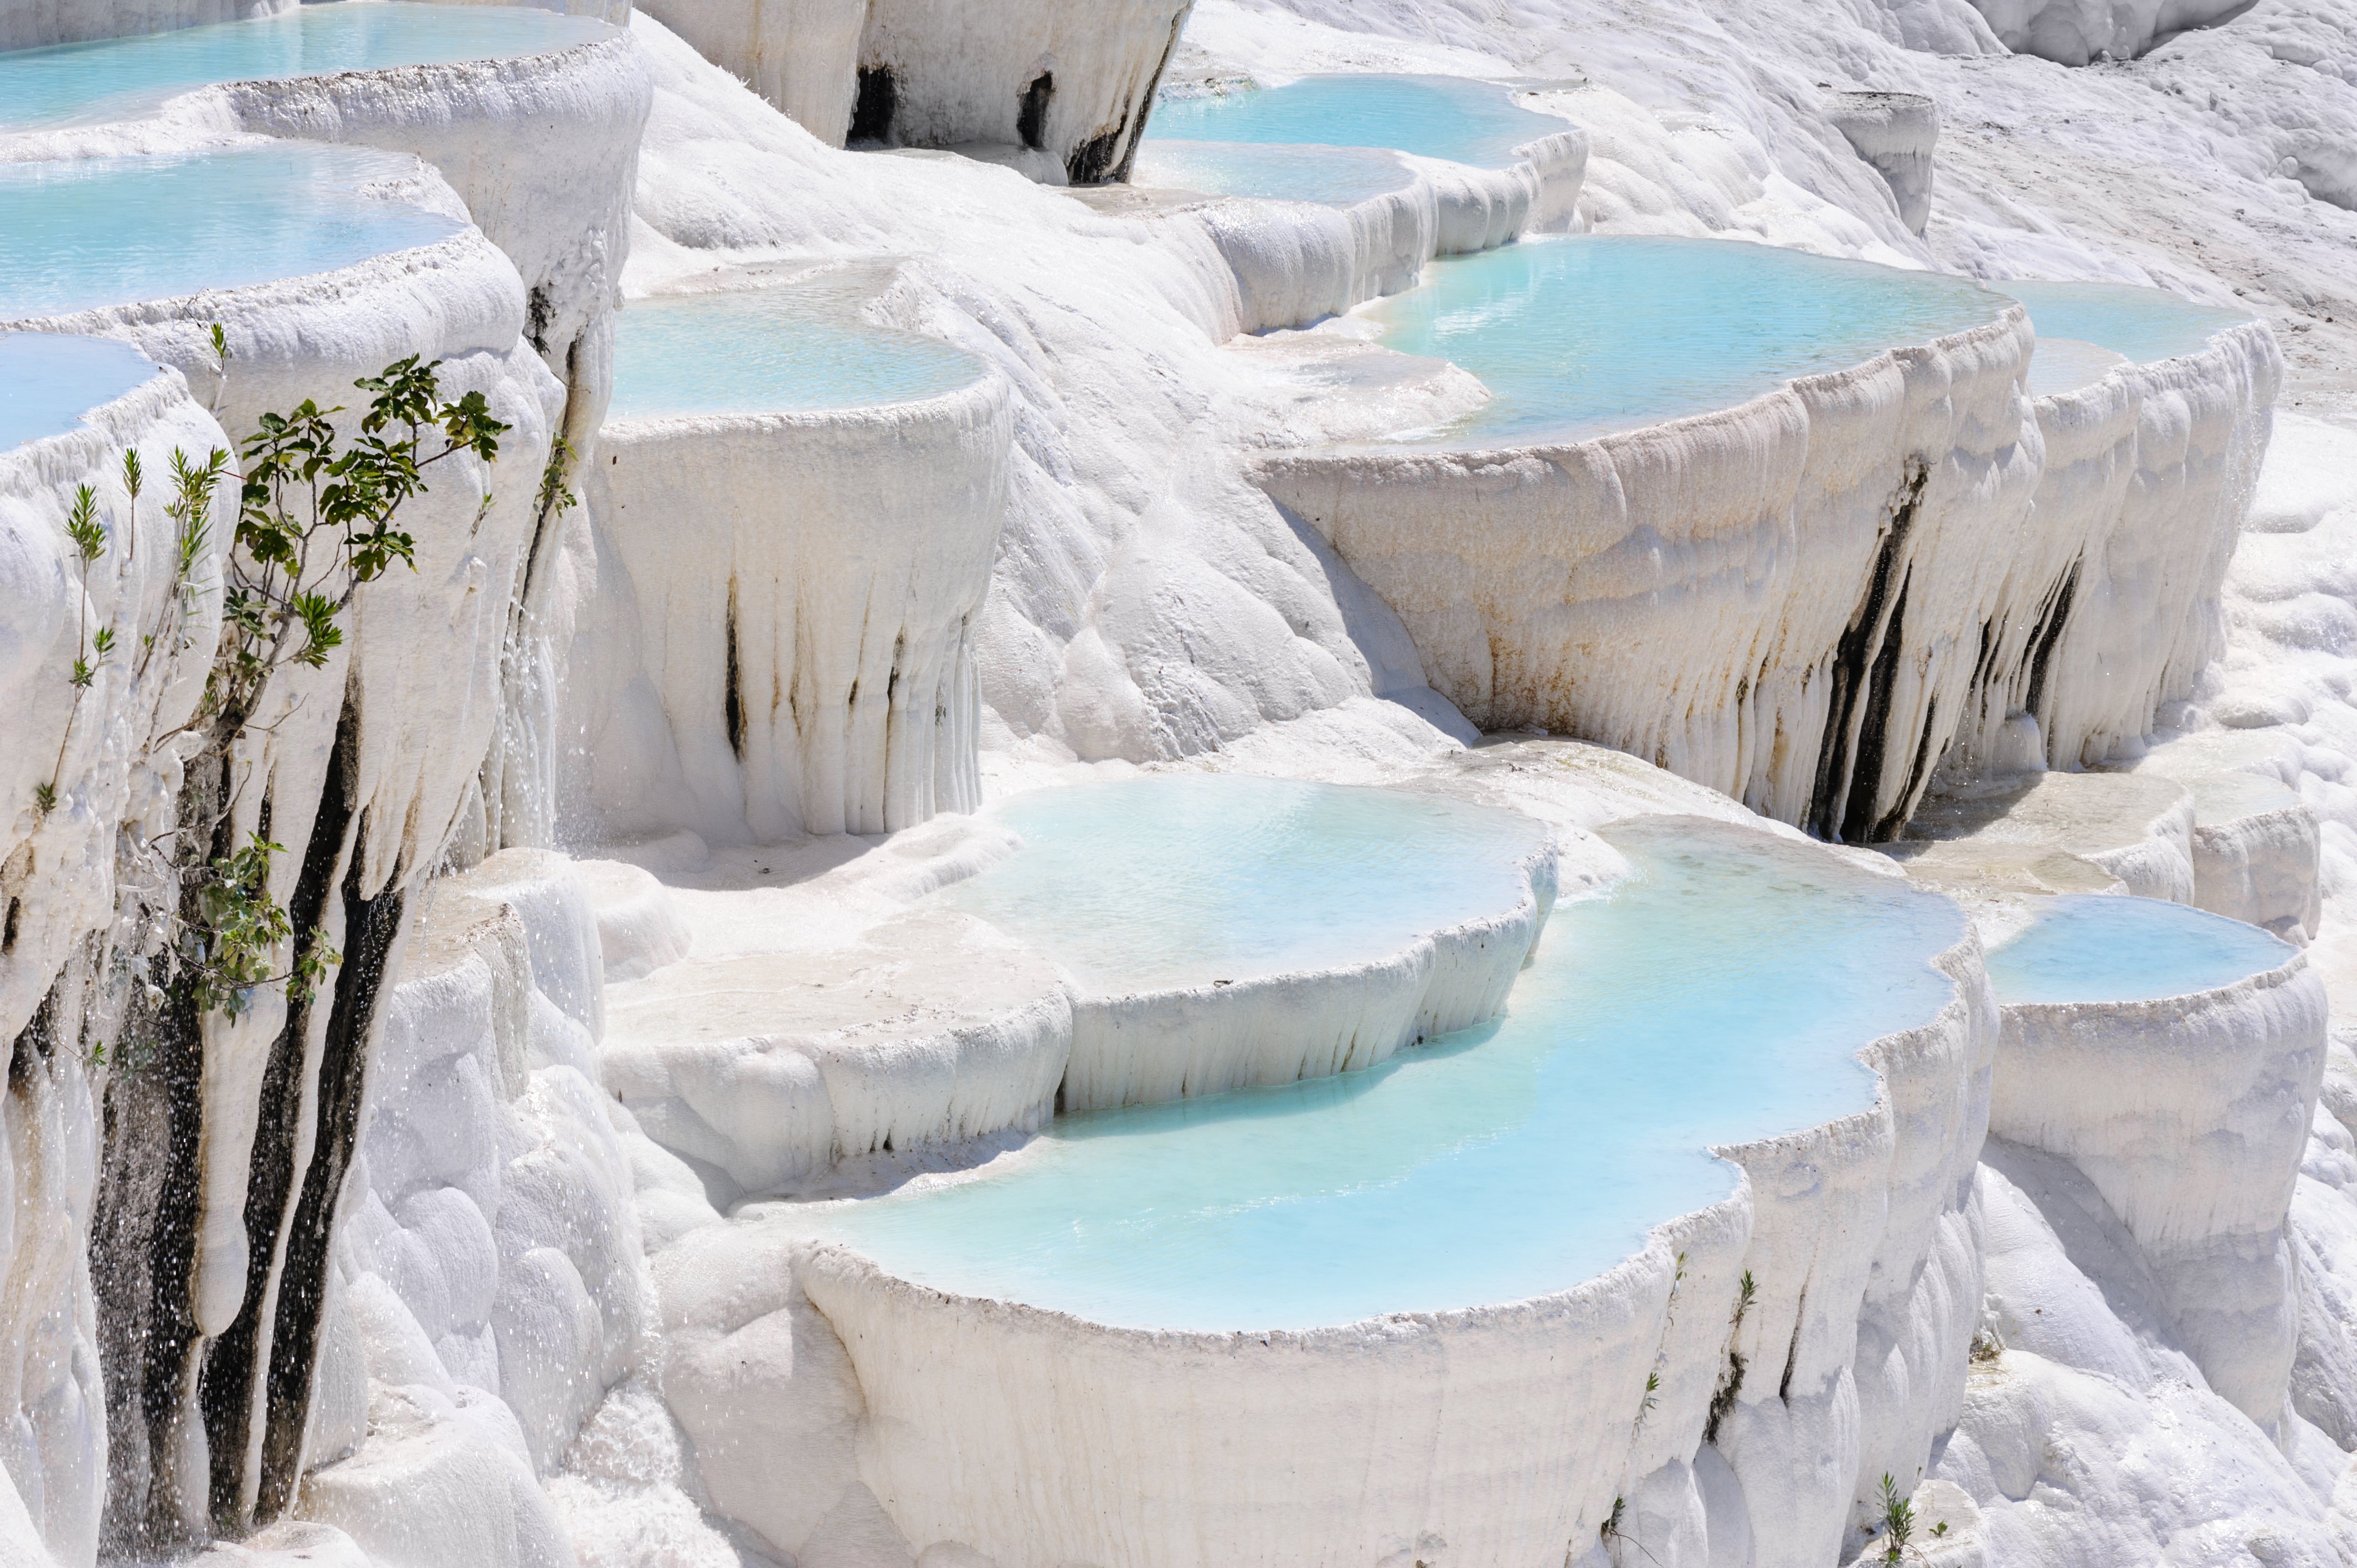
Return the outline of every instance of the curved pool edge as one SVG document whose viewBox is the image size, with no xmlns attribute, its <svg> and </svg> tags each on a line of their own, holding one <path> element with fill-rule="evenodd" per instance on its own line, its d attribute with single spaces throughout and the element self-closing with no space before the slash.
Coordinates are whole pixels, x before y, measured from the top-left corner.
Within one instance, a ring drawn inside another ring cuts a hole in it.
<svg viewBox="0 0 2357 1568">
<path fill-rule="evenodd" d="M 1516 861 L 1522 894 L 1512 908 L 1428 930 L 1403 947 L 1349 964 L 1207 984 L 1107 994 L 1076 984 L 1071 1056 L 1060 1100 L 1066 1111 L 1102 1110 L 1288 1083 L 1378 1066 L 1411 1044 L 1484 1022 L 1501 1013 L 1551 913 L 1556 895 L 1555 848 L 1543 825 L 1532 821 L 1546 842 Z"/>
<path fill-rule="evenodd" d="M 2005 1004 L 1990 1114 L 1990 1136 L 2059 1155 L 2081 1170 L 2145 1251 L 2184 1343 L 2211 1386 L 2256 1421 L 2275 1421 L 2297 1348 L 2295 1327 L 2277 1308 L 2290 1288 L 2284 1237 L 2294 1182 L 2324 1076 L 2330 1022 L 2325 983 L 2305 951 L 2294 949 L 2282 964 L 2201 992 L 2127 1002 Z"/>
<path fill-rule="evenodd" d="M 834 410 L 655 416 L 607 422 L 582 492 L 592 520 L 639 600 L 634 634 L 684 783 L 676 800 L 658 800 L 662 764 L 593 747 L 586 763 L 608 812 L 692 828 L 714 842 L 773 842 L 808 832 L 885 833 L 979 805 L 979 706 L 971 625 L 983 607 L 1014 467 L 1015 391 L 1003 374 L 979 362 L 972 381 L 917 400 Z M 793 703 L 743 703 L 734 743 L 726 722 L 732 673 L 745 691 L 793 692 Z M 578 692 L 591 723 L 629 693 L 595 685 Z"/>
<path fill-rule="evenodd" d="M 2038 640 L 2049 639 L 2045 664 L 2057 673 L 2037 692 L 2034 716 L 2050 768 L 2091 767 L 2156 728 L 2161 705 L 2190 696 L 2198 672 L 2224 650 L 2221 588 L 2272 430 L 2272 411 L 2285 375 L 2281 351 L 2266 324 L 2255 318 L 2219 328 L 2197 349 L 2160 360 L 2115 365 L 2089 385 L 2030 400 L 2028 410 L 2045 452 L 2031 505 L 2034 523 L 2012 565 L 2019 589 L 1990 619 L 1998 653 L 1989 680 L 1966 696 L 1956 756 L 1967 768 L 1984 768 L 1997 753 L 2007 717 L 2031 709 Z"/>
<path fill-rule="evenodd" d="M 1733 1167 L 1727 1198 L 1650 1226 L 1644 1245 L 1600 1274 L 1540 1298 L 1448 1311 L 1394 1314 L 1312 1330 L 1214 1332 L 1117 1327 L 1018 1302 L 960 1295 L 900 1278 L 847 1245 L 804 1234 L 791 1246 L 794 1277 L 844 1343 L 867 1402 L 861 1473 L 909 1541 L 959 1540 L 1001 1560 L 1205 1563 L 1263 1561 L 1359 1566 L 1429 1530 L 1471 1560 L 1552 1564 L 1566 1541 L 1593 1533 L 1637 1481 L 1791 1399 L 1832 1400 L 1859 1351 L 1861 1321 L 1906 1316 L 1949 1220 L 1965 1207 L 1986 1122 L 1997 1016 L 1969 924 L 1932 961 L 1953 983 L 1934 1018 L 1861 1045 L 1855 1056 L 1876 1075 L 1872 1103 L 1808 1129 L 1711 1150 Z M 1864 1464 L 1933 1434 L 1871 1434 Z M 1951 1337 L 1958 1398 L 1971 1321 L 1936 1325 Z M 1774 1375 L 1731 1376 L 1733 1356 Z M 1070 1477 L 1043 1497 L 1040 1476 Z"/>
<path fill-rule="evenodd" d="M 1462 447 L 1376 445 L 1260 455 L 1246 471 L 1273 500 L 1316 529 L 1404 619 L 1435 687 L 1484 730 L 1535 725 L 1622 749 L 1731 796 L 1764 815 L 1850 839 L 1905 815 L 1925 785 L 1945 738 L 1974 671 L 1972 658 L 1943 647 L 1950 628 L 1980 607 L 1926 599 L 1979 593 L 2004 576 L 1993 562 L 2028 503 L 2035 476 L 2019 386 L 2033 346 L 2027 310 L 2007 300 L 1991 319 L 1835 371 L 1803 376 L 1733 406 L 1582 439 Z M 1953 566 L 1911 603 L 1900 634 L 1929 677 L 1893 704 L 1875 767 L 1846 749 L 1825 782 L 1817 776 L 1828 729 L 1827 671 L 1851 659 L 1855 692 L 1891 618 L 1873 585 L 1896 585 L 1937 549 Z"/>
<path fill-rule="evenodd" d="M 446 180 L 460 209 L 515 265 L 533 303 L 533 345 L 576 395 L 566 431 L 576 450 L 587 451 L 610 389 L 612 301 L 626 252 L 639 139 L 652 105 L 652 85 L 637 44 L 626 29 L 611 35 L 527 54 L 209 83 L 191 87 L 123 119 L 73 126 L 0 131 L 0 161 L 41 161 L 87 156 L 183 153 L 240 145 L 252 136 L 360 145 L 418 156 Z"/>
<path fill-rule="evenodd" d="M 1429 261 L 1497 248 L 1532 233 L 1562 231 L 1574 224 L 1589 153 L 1587 133 L 1566 120 L 1565 130 L 1517 146 L 1515 162 L 1494 170 L 1394 152 L 1413 177 L 1407 185 L 1343 207 L 1265 198 L 1212 195 L 1181 211 L 1201 228 L 1231 272 L 1237 290 L 1236 334 L 1299 328 L 1415 286 Z"/>
<path fill-rule="evenodd" d="M 171 365 L 209 400 L 218 399 L 221 422 L 233 430 L 247 429 L 266 410 L 290 407 L 306 398 L 339 400 L 353 381 L 408 355 L 447 359 L 481 354 L 505 358 L 522 344 L 528 300 L 512 264 L 479 230 L 469 226 L 433 242 L 372 255 L 331 270 L 176 296 L 123 303 L 0 323 L 0 329 L 107 336 L 126 339 L 160 363 Z M 223 327 L 231 351 L 225 381 L 207 332 L 214 323 Z"/>
</svg>

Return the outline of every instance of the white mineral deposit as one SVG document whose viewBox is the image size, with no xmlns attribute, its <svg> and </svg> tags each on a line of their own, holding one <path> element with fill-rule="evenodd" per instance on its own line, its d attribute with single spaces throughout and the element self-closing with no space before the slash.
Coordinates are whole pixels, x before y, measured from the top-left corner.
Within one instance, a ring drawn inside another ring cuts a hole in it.
<svg viewBox="0 0 2357 1568">
<path fill-rule="evenodd" d="M 0 0 L 0 1565 L 42 1568 L 2357 1568 L 2357 5 L 2331 0 Z"/>
</svg>

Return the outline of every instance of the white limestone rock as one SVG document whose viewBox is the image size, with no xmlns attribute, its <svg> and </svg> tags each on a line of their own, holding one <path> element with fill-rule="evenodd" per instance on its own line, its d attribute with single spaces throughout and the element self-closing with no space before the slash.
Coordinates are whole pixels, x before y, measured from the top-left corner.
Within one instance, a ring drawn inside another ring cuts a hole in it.
<svg viewBox="0 0 2357 1568">
<path fill-rule="evenodd" d="M 1220 1093 L 1237 1088 L 1281 1084 L 1376 1066 L 1410 1044 L 1470 1026 L 1497 1015 L 1544 929 L 1556 893 L 1554 845 L 1541 843 L 1520 857 L 1514 904 L 1417 937 L 1404 948 L 1331 968 L 1124 993 L 1087 983 L 1074 987 L 1070 1060 L 1058 1101 L 1063 1111 L 1091 1110 Z"/>
<path fill-rule="evenodd" d="M 1846 91 L 1827 95 L 1826 118 L 1889 185 L 1902 222 L 1912 233 L 1922 234 L 1929 221 L 1933 187 L 1933 157 L 1940 124 L 1937 102 L 1922 94 L 1871 91 Z"/>
<path fill-rule="evenodd" d="M 823 142 L 839 147 L 845 144 L 857 98 L 859 52 L 871 5 L 868 0 L 638 0 L 637 10 L 663 25 L 716 65 L 740 80 Z"/>
<path fill-rule="evenodd" d="M 1594 1281 L 1536 1301 L 1297 1332 L 1228 1335 L 1109 1328 L 1019 1304 L 956 1297 L 896 1279 L 841 1246 L 773 1249 L 841 1339 L 863 1397 L 858 1475 L 910 1545 L 1009 1561 L 1361 1563 L 1441 1550 L 1478 1562 L 1559 1563 L 1566 1542 L 1595 1539 L 1630 1482 L 1695 1459 L 1709 1428 L 1740 1483 L 1744 1515 L 1760 1562 L 1820 1562 L 1841 1541 L 1871 1468 L 1919 1467 L 1962 1402 L 1963 1359 L 1980 1294 L 1967 1217 L 1972 1155 L 1985 1122 L 1995 1015 L 1972 939 L 1942 959 L 1958 992 L 1935 1022 L 1867 1048 L 1885 1087 L 1874 1109 L 1796 1135 L 1720 1151 L 1742 1168 L 1733 1197 L 1656 1228 L 1645 1250 Z M 1729 1350 L 1775 1373 L 1744 1380 L 1722 1426 L 1713 1414 Z M 1860 1437 L 1860 1359 L 1878 1396 L 1874 1426 Z M 1755 1278 L 1753 1304 L 1734 1313 L 1740 1274 Z M 1910 1389 L 1893 1389 L 1892 1365 L 1915 1367 Z"/>
<path fill-rule="evenodd" d="M 1072 1047 L 1074 1008 L 1063 978 L 1043 959 L 978 921 L 942 910 L 918 910 L 876 924 L 846 946 L 679 961 L 645 980 L 614 987 L 610 1026 L 598 1059 L 599 1079 L 659 1143 L 694 1164 L 723 1204 L 779 1189 L 857 1156 L 958 1144 L 1006 1131 L 1036 1132 L 1052 1112 Z"/>
</svg>

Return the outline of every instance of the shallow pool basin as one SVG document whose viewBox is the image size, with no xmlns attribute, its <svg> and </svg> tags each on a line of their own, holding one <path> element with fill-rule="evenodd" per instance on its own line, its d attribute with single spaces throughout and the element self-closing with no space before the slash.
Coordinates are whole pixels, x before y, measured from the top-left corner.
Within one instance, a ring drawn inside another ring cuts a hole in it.
<svg viewBox="0 0 2357 1568">
<path fill-rule="evenodd" d="M 2180 904 L 2152 899 L 2097 895 L 2069 895 L 2044 901 L 2027 928 L 1990 951 L 1986 966 L 1999 1002 L 2007 1005 L 2148 1002 L 2215 990 L 2286 965 L 2298 950 L 2261 929 Z"/>
<path fill-rule="evenodd" d="M 1952 993 L 1931 960 L 1964 935 L 1955 908 L 1899 882 L 1873 884 L 1813 850 L 1717 824 L 1664 818 L 1606 830 L 1636 869 L 1606 895 L 1560 907 L 1502 1019 L 1405 1053 L 1372 1071 L 1205 1100 L 1060 1118 L 1025 1151 L 970 1176 L 812 1213 L 815 1227 L 896 1274 L 950 1293 L 1015 1300 L 1114 1326 L 1213 1331 L 1330 1326 L 1395 1312 L 1444 1310 L 1523 1300 L 1579 1284 L 1641 1248 L 1650 1227 L 1727 1197 L 1735 1178 L 1706 1148 L 1804 1128 L 1871 1105 L 1875 1081 L 1856 1053 L 1878 1036 L 1932 1021 Z M 1157 883 L 1103 873 L 1090 883 L 1122 885 L 1142 909 L 1159 901 Z"/>
<path fill-rule="evenodd" d="M 0 334 L 0 450 L 74 429 L 90 412 L 125 394 L 162 372 L 159 367 L 133 346 L 112 338 L 31 333 Z"/>
<path fill-rule="evenodd" d="M 1049 953 L 1085 986 L 1109 992 L 1222 984 L 1275 974 L 1348 967 L 1408 945 L 1421 935 L 1486 917 L 1528 897 L 1530 863 L 1547 850 L 1546 830 L 1519 814 L 1429 795 L 1227 775 L 1176 775 L 1018 795 L 985 813 L 1022 837 L 1023 850 L 1008 860 L 936 896 L 939 901 L 988 920 Z"/>
<path fill-rule="evenodd" d="M 60 46 L 0 52 L 0 127 L 27 128 L 124 118 L 149 110 L 170 97 L 213 83 L 520 57 L 554 51 L 616 34 L 607 24 L 533 7 L 334 0 L 311 0 L 276 16 Z"/>
<path fill-rule="evenodd" d="M 2200 351 L 2217 332 L 2254 318 L 2250 312 L 2200 305 L 2160 289 L 2113 284 L 2080 282 L 2010 281 L 1989 284 L 1990 288 L 2019 301 L 2027 307 L 2042 346 L 2049 338 L 2091 344 L 2132 362 L 2149 362 Z"/>
<path fill-rule="evenodd" d="M 1406 166 L 1388 151 L 1371 148 L 1235 142 L 1195 142 L 1149 139 L 1143 145 L 1133 169 L 1132 184 L 1198 191 L 1208 194 L 1307 202 L 1340 207 L 1351 206 L 1407 187 L 1415 178 Z"/>
<path fill-rule="evenodd" d="M 1380 74 L 1315 75 L 1285 86 L 1158 102 L 1143 145 L 1150 153 L 1157 141 L 1300 144 L 1391 149 L 1484 167 L 1502 167 L 1513 162 L 1516 148 L 1544 136 L 1568 132 L 1575 127 L 1564 119 L 1519 107 L 1509 86 L 1458 77 Z"/>
<path fill-rule="evenodd" d="M 608 418 L 614 421 L 716 414 L 811 413 L 910 403 L 952 392 L 977 380 L 983 369 L 975 358 L 935 338 L 872 326 L 857 315 L 864 291 L 843 279 L 824 278 L 759 289 L 653 297 L 629 302 L 617 319 L 615 390 Z"/>
<path fill-rule="evenodd" d="M 1802 376 L 1853 367 L 1889 349 L 1918 344 L 1996 319 L 2009 302 L 1969 281 L 1731 241 L 1582 236 L 1526 242 L 1483 254 L 1434 263 L 1423 286 L 1364 308 L 1390 349 L 1453 362 L 1481 379 L 1494 399 L 1465 420 L 1407 438 L 1479 446 L 1589 436 L 1733 406 Z"/>
<path fill-rule="evenodd" d="M 415 159 L 360 147 L 283 142 L 264 146 L 199 154 L 0 164 L 0 321 L 45 317 L 103 306 L 164 299 L 337 270 L 376 255 L 433 243 L 464 230 L 464 220 L 361 192 L 371 182 L 415 177 Z"/>
</svg>

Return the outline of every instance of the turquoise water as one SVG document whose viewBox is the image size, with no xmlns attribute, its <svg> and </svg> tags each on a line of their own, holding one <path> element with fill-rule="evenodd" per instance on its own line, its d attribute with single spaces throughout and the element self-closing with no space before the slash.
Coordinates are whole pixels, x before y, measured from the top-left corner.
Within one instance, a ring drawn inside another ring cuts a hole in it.
<svg viewBox="0 0 2357 1568">
<path fill-rule="evenodd" d="M 101 306 L 163 299 L 334 270 L 374 255 L 434 242 L 461 230 L 462 222 L 410 206 L 356 194 L 363 183 L 415 172 L 415 159 L 365 149 L 306 143 L 280 143 L 258 148 L 177 156 L 0 164 L 0 321 L 48 316 Z"/>
<path fill-rule="evenodd" d="M 1794 1131 L 1870 1105 L 1874 1080 L 1853 1054 L 1878 1036 L 1931 1020 L 1952 993 L 1928 960 L 1964 936 L 1963 917 L 1944 899 L 1834 865 L 1823 853 L 1714 823 L 1657 820 L 1606 829 L 1637 871 L 1608 896 L 1560 906 L 1503 1018 L 1406 1052 L 1375 1069 L 1267 1090 L 1060 1118 L 1019 1155 L 967 1179 L 813 1212 L 813 1226 L 904 1276 L 946 1291 L 1017 1300 L 1114 1325 L 1202 1330 L 1308 1328 L 1402 1311 L 1442 1310 L 1531 1298 L 1591 1278 L 1641 1248 L 1648 1227 L 1727 1197 L 1735 1181 L 1704 1147 Z"/>
<path fill-rule="evenodd" d="M 1419 794 L 1225 775 L 1175 775 L 1023 794 L 985 813 L 1023 838 L 1022 851 L 983 874 L 934 895 L 938 901 L 985 918 L 1048 952 L 1085 983 L 1107 993 L 1167 988 L 1351 964 L 1401 950 L 1423 934 L 1514 908 L 1528 886 L 1523 867 L 1551 842 L 1544 826 L 1516 813 Z"/>
<path fill-rule="evenodd" d="M 602 23 L 530 7 L 343 2 L 306 4 L 276 16 L 63 46 L 0 52 L 0 125 L 28 126 L 120 118 L 144 112 L 173 95 L 212 83 L 547 53 L 616 33 Z"/>
<path fill-rule="evenodd" d="M 2006 302 L 1966 280 L 1734 242 L 1619 237 L 1536 240 L 1430 266 L 1424 285 L 1366 308 L 1386 345 L 1404 352 L 1450 360 L 1480 378 L 1494 394 L 1492 403 L 1456 425 L 1422 435 L 1427 439 L 1489 442 L 1590 435 L 1736 405 L 1800 376 L 1851 367 L 1887 349 L 1917 343 L 1996 318 Z"/>
<path fill-rule="evenodd" d="M 1462 78 L 1411 75 L 1355 74 L 1310 77 L 1286 86 L 1158 102 L 1148 122 L 1146 146 L 1157 140 L 1315 145 L 1388 148 L 1481 166 L 1501 167 L 1512 163 L 1514 148 L 1540 137 L 1573 130 L 1568 121 L 1518 107 L 1505 86 Z"/>
<path fill-rule="evenodd" d="M 608 417 L 615 420 L 697 414 L 822 411 L 915 401 L 955 390 L 978 379 L 980 361 L 938 339 L 868 326 L 856 316 L 856 295 L 821 282 L 740 292 L 667 296 L 629 302 L 617 321 L 615 391 Z"/>
<path fill-rule="evenodd" d="M 1350 147 L 1148 140 L 1142 148 L 1131 176 L 1133 185 L 1198 191 L 1211 194 L 1349 206 L 1407 186 L 1414 178 L 1405 165 L 1387 151 Z"/>
<path fill-rule="evenodd" d="M 129 344 L 108 338 L 41 334 L 0 334 L 0 450 L 73 429 L 87 413 L 124 395 L 159 373 L 159 368 Z"/>
<path fill-rule="evenodd" d="M 2159 289 L 2102 283 L 2009 281 L 1986 285 L 2025 304 L 2039 336 L 2087 341 L 2138 362 L 2150 362 L 2200 350 L 2218 330 L 2253 318 L 2249 312 L 2198 305 Z"/>
<path fill-rule="evenodd" d="M 1999 1002 L 2039 1004 L 2136 1001 L 2186 994 L 2216 988 L 2279 967 L 2298 950 L 2256 927 L 2164 900 L 2078 894 L 2048 899 L 2028 929 L 1988 953 L 1987 969 Z"/>
</svg>

